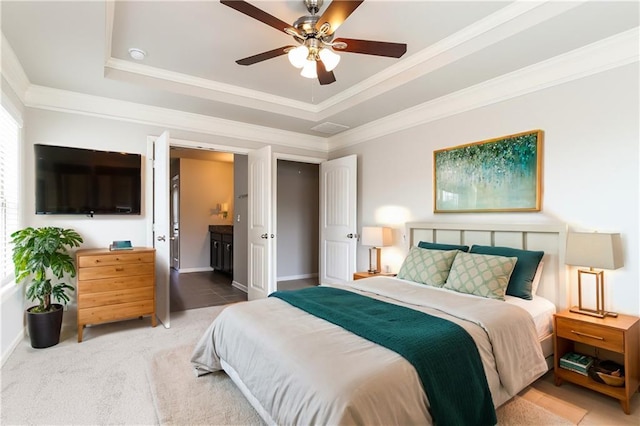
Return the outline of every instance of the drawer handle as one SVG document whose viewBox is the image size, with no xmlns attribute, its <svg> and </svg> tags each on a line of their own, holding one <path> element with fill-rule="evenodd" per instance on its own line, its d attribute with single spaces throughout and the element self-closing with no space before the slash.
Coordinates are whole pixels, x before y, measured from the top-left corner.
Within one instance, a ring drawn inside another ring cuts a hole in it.
<svg viewBox="0 0 640 426">
<path fill-rule="evenodd" d="M 124 268 L 120 267 L 116 268 L 115 267 L 115 271 L 124 271 Z"/>
<path fill-rule="evenodd" d="M 579 336 L 581 336 L 590 338 L 604 341 L 605 339 L 602 337 L 589 334 L 580 332 L 573 330 L 571 330 L 571 333 L 573 333 Z"/>
</svg>

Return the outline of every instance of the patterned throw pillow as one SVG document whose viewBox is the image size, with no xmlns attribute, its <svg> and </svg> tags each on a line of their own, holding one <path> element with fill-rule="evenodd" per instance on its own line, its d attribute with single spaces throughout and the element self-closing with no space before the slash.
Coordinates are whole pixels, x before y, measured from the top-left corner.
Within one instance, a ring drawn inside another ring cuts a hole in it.
<svg viewBox="0 0 640 426">
<path fill-rule="evenodd" d="M 450 269 L 458 250 L 447 251 L 423 249 L 418 247 L 412 247 L 409 253 L 405 259 L 397 275 L 398 278 L 438 287 L 442 287 L 446 280 Z"/>
<path fill-rule="evenodd" d="M 504 300 L 506 290 L 510 276 L 517 261 L 517 257 L 508 257 L 467 253 L 459 252 L 453 263 L 444 288 L 456 291 L 494 299 Z"/>
</svg>

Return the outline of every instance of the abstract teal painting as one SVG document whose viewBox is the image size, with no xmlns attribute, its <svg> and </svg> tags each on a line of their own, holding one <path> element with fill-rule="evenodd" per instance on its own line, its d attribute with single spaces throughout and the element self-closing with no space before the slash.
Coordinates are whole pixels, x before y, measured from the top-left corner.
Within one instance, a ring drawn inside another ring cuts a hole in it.
<svg viewBox="0 0 640 426">
<path fill-rule="evenodd" d="M 540 211 L 541 205 L 542 140 L 543 136 L 542 130 L 533 130 L 526 132 L 434 151 L 434 212 L 493 212 Z"/>
</svg>

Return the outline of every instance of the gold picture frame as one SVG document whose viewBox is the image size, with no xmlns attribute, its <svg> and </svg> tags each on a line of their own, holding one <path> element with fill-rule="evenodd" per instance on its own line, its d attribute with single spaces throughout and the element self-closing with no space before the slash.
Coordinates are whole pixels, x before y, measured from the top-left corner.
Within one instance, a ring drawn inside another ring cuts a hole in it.
<svg viewBox="0 0 640 426">
<path fill-rule="evenodd" d="M 519 133 L 434 151 L 433 156 L 433 180 L 434 184 L 433 199 L 435 213 L 490 212 L 536 212 L 541 210 L 542 197 L 543 130 L 532 130 Z"/>
</svg>

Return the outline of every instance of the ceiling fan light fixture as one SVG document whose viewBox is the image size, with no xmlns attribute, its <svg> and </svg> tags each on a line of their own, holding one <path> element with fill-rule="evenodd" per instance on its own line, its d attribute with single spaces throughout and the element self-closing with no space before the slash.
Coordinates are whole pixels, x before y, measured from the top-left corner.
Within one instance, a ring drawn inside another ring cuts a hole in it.
<svg viewBox="0 0 640 426">
<path fill-rule="evenodd" d="M 316 61 L 314 60 L 306 60 L 306 61 L 300 75 L 306 78 L 314 79 L 317 78 Z"/>
<path fill-rule="evenodd" d="M 336 67 L 340 61 L 340 56 L 328 48 L 322 48 L 319 53 L 319 56 L 325 66 L 326 71 L 331 71 L 336 68 Z"/>
<path fill-rule="evenodd" d="M 288 52 L 288 58 L 291 64 L 292 65 L 297 68 L 303 68 L 307 62 L 307 58 L 309 54 L 309 49 L 305 45 L 301 45 L 293 49 Z"/>
</svg>

